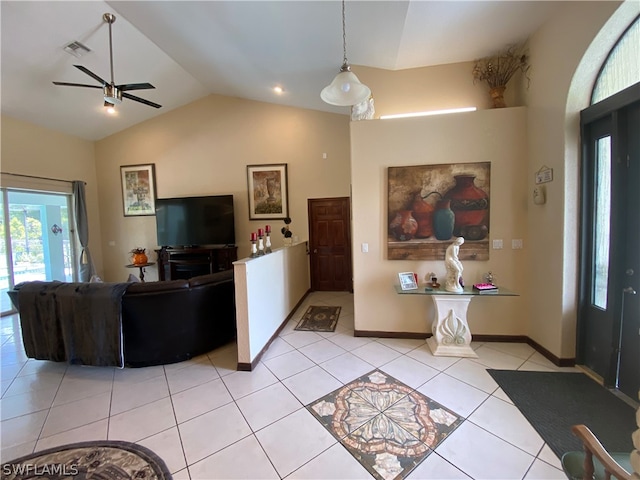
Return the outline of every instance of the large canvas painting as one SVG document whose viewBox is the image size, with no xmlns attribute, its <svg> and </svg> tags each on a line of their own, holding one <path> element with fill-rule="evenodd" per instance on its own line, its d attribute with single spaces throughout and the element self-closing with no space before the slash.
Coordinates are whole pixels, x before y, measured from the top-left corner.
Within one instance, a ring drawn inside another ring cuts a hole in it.
<svg viewBox="0 0 640 480">
<path fill-rule="evenodd" d="M 465 237 L 465 242 L 460 249 L 459 256 L 460 260 L 489 260 L 490 197 L 490 162 L 477 163 L 420 165 L 388 168 L 388 260 L 443 260 L 447 246 L 458 236 Z"/>
</svg>

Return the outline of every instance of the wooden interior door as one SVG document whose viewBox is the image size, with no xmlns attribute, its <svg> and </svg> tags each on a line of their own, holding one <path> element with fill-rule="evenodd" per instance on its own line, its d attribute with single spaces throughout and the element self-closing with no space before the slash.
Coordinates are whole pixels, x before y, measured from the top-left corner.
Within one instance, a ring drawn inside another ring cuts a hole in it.
<svg viewBox="0 0 640 480">
<path fill-rule="evenodd" d="M 343 198 L 309 199 L 308 203 L 310 264 L 311 270 L 311 289 L 315 291 L 353 291 L 350 219 L 350 201 L 348 197 Z"/>
</svg>

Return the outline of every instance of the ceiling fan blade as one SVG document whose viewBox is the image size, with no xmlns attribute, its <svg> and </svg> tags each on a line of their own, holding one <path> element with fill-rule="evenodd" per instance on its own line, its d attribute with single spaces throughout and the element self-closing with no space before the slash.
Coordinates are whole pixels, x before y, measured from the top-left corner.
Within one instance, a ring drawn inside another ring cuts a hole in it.
<svg viewBox="0 0 640 480">
<path fill-rule="evenodd" d="M 104 88 L 102 86 L 73 83 L 65 82 L 54 82 L 56 81 L 52 82 L 54 85 L 63 86 L 71 86 L 78 87 L 95 88 L 100 89 Z"/>
<path fill-rule="evenodd" d="M 121 91 L 139 90 L 148 89 L 155 89 L 155 88 L 152 84 L 148 83 L 138 83 L 134 84 L 128 84 L 116 85 L 116 89 L 117 88 Z"/>
<path fill-rule="evenodd" d="M 162 106 L 153 102 L 149 101 L 133 95 L 125 93 L 122 93 L 122 97 L 142 103 L 155 108 L 161 108 Z"/>
<path fill-rule="evenodd" d="M 108 83 L 100 77 L 89 70 L 85 67 L 80 65 L 75 65 L 73 66 L 77 68 L 86 74 L 90 76 L 98 81 L 104 85 L 107 85 Z"/>
</svg>

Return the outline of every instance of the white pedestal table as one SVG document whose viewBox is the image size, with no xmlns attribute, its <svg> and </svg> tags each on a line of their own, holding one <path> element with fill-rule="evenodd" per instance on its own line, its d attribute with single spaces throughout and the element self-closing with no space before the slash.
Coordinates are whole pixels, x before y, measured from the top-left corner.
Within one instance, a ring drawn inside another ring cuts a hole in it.
<svg viewBox="0 0 640 480">
<path fill-rule="evenodd" d="M 400 285 L 395 286 L 397 294 L 418 295 L 426 295 L 432 298 L 435 308 L 435 318 L 432 324 L 432 336 L 426 340 L 434 356 L 445 356 L 478 358 L 471 346 L 472 337 L 467 318 L 467 312 L 470 301 L 477 297 L 515 296 L 519 295 L 500 286 L 497 290 L 480 292 L 470 287 L 465 287 L 463 292 L 447 292 L 443 287 L 437 288 L 432 288 L 428 285 L 423 285 L 416 289 L 403 291 Z"/>
</svg>

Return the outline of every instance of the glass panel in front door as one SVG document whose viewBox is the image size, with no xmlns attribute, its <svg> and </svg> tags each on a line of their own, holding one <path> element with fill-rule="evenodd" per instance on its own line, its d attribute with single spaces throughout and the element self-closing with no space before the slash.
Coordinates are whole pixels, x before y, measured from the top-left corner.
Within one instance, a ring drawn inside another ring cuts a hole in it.
<svg viewBox="0 0 640 480">
<path fill-rule="evenodd" d="M 594 204 L 593 259 L 593 273 L 591 299 L 592 305 L 603 310 L 607 310 L 607 301 L 609 270 L 610 244 L 611 172 L 611 137 L 607 136 L 597 140 L 596 145 L 595 180 Z"/>
</svg>

